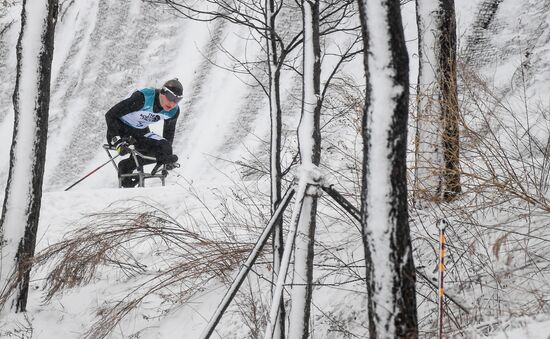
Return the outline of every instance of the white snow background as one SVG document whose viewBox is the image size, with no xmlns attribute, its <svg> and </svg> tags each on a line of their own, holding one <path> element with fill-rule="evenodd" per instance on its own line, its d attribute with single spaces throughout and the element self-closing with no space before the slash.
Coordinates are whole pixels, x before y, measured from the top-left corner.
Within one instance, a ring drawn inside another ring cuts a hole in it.
<svg viewBox="0 0 550 339">
<path fill-rule="evenodd" d="M 237 57 L 254 57 L 259 50 L 255 44 L 242 39 L 248 32 L 220 22 L 195 22 L 176 17 L 169 10 L 144 4 L 140 0 L 62 1 L 56 31 L 52 79 L 48 148 L 37 252 L 62 239 L 66 233 L 83 226 L 92 227 L 87 216 L 94 213 L 117 212 L 134 207 L 143 211 L 158 208 L 192 231 L 207 237 L 253 243 L 269 217 L 269 181 L 241 180 L 243 170 L 235 162 L 250 163 L 256 156 L 265 162 L 270 123 L 265 95 L 257 88 L 244 84 L 247 80 L 213 64 L 231 67 L 231 62 L 219 49 L 220 44 Z M 108 159 L 101 147 L 105 138 L 104 113 L 133 89 L 143 86 L 159 86 L 171 77 L 178 77 L 185 87 L 174 147 L 182 166 L 169 176 L 165 188 L 150 180 L 145 188 L 118 190 L 116 173 L 110 164 L 67 192 L 62 190 Z M 127 276 L 115 267 L 105 266 L 90 283 L 64 290 L 44 302 L 46 267 L 33 272 L 26 320 L 19 316 L 3 320 L 0 334 L 17 331 L 19 336 L 62 339 L 81 338 L 96 320 L 100 311 L 132 294 L 135 286 L 172 260 L 163 256 L 164 245 L 146 241 L 133 247 L 133 257 L 148 268 L 139 276 Z M 343 217 L 326 198 L 319 209 L 326 219 L 318 224 L 319 245 L 337 249 L 338 255 L 323 250 L 317 255 L 327 263 L 338 258 L 358 267 L 349 269 L 346 277 L 327 271 L 318 274 L 328 287 L 315 289 L 311 324 L 312 338 L 350 338 L 367 336 L 366 287 L 362 280 L 350 282 L 350 276 L 364 277 L 362 244 L 358 226 Z M 539 14 L 549 1 L 504 0 L 498 13 L 498 30 L 490 39 L 491 50 L 485 53 L 471 52 L 480 60 L 479 69 L 496 88 L 508 88 L 518 65 L 524 62 L 522 44 L 529 44 L 535 70 L 525 91 L 532 102 L 548 103 L 550 72 L 548 67 L 550 14 Z M 157 293 L 146 299 L 113 328 L 110 338 L 197 338 L 225 292 L 228 276 L 203 282 L 183 303 L 178 300 L 180 286 Z M 0 159 L 0 193 L 7 178 L 13 119 L 12 95 L 15 82 L 15 44 L 19 31 L 20 5 L 0 11 L 0 24 L 12 23 L 0 40 Z M 262 278 L 270 278 L 269 265 L 262 261 L 251 274 L 240 295 L 218 327 L 219 338 L 249 338 L 254 329 L 242 314 L 254 314 L 251 305 L 259 305 L 257 311 L 265 313 L 269 306 L 269 287 Z M 547 339 L 550 334 L 550 315 L 486 320 L 498 329 L 510 327 L 508 332 L 492 333 L 475 328 L 467 329 L 457 336 L 474 337 Z M 288 76 L 284 92 L 286 146 L 295 147 L 295 134 L 299 115 L 300 79 Z M 460 0 L 456 2 L 459 37 L 462 47 L 470 34 L 482 0 Z M 411 65 L 411 84 L 417 80 L 415 2 L 409 2 L 402 9 Z M 353 128 L 336 132 L 327 127 L 326 135 L 341 137 L 343 143 L 360 155 L 361 140 Z M 335 152 L 325 142 L 322 157 L 345 167 L 349 159 Z M 363 77 L 362 60 L 359 56 L 346 70 L 347 75 L 359 81 Z M 288 18 L 288 24 L 301 28 L 300 13 Z M 243 186 L 258 196 L 243 197 Z M 229 216 L 228 211 L 242 213 L 242 219 Z M 255 221 L 244 228 L 237 220 Z M 462 300 L 465 304 L 475 307 L 475 300 Z M 336 177 L 339 173 L 327 173 L 327 180 Z M 246 204 L 256 212 L 243 211 Z M 26 328 L 28 322 L 32 323 L 32 331 Z"/>
</svg>

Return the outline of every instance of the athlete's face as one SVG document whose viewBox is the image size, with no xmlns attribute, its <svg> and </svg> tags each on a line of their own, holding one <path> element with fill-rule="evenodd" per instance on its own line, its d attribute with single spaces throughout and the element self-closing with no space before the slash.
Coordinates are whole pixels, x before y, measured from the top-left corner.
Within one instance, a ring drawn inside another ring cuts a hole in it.
<svg viewBox="0 0 550 339">
<path fill-rule="evenodd" d="M 174 108 L 177 104 L 177 102 L 170 101 L 167 97 L 167 96 L 161 93 L 159 96 L 160 105 L 162 106 L 163 110 L 168 111 Z"/>
</svg>

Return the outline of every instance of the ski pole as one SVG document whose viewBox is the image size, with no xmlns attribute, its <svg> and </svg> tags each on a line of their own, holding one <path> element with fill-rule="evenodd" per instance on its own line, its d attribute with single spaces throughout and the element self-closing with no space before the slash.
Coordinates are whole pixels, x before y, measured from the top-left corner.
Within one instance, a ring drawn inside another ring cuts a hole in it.
<svg viewBox="0 0 550 339">
<path fill-rule="evenodd" d="M 67 191 L 85 179 L 103 167 L 121 155 L 119 154 L 116 155 L 98 167 L 93 170 L 77 181 L 70 186 L 65 189 L 64 191 Z"/>
<path fill-rule="evenodd" d="M 445 255 L 445 230 L 448 222 L 444 219 L 440 219 L 438 224 L 439 228 L 439 266 L 438 264 L 439 272 L 439 284 L 438 303 L 438 338 L 441 339 L 443 338 L 443 328 L 444 306 L 444 277 L 445 263 L 444 259 Z"/>
</svg>

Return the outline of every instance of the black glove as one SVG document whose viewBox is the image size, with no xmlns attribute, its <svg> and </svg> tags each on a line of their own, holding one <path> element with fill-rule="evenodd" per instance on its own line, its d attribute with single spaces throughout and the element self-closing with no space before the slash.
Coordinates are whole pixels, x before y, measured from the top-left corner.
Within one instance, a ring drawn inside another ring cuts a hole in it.
<svg viewBox="0 0 550 339">
<path fill-rule="evenodd" d="M 178 159 L 177 155 L 171 154 L 167 155 L 162 155 L 157 158 L 157 161 L 166 164 L 171 163 L 175 163 L 179 160 Z"/>
<path fill-rule="evenodd" d="M 123 141 L 118 142 L 116 146 L 116 150 L 118 154 L 122 156 L 126 155 L 130 153 L 130 145 L 127 141 L 121 140 Z"/>
<path fill-rule="evenodd" d="M 116 135 L 109 138 L 111 139 L 107 140 L 109 141 L 109 145 L 111 146 L 115 146 L 116 147 L 123 139 L 120 137 Z"/>
<path fill-rule="evenodd" d="M 113 140 L 117 140 L 119 138 L 116 135 L 108 131 L 107 134 L 107 142 L 109 146 L 111 146 L 115 143 L 114 142 Z"/>
<path fill-rule="evenodd" d="M 133 145 L 135 144 L 137 140 L 132 136 L 127 136 L 129 137 L 124 137 L 123 140 L 127 142 L 129 145 Z"/>
<path fill-rule="evenodd" d="M 128 145 L 132 145 L 136 143 L 136 139 L 132 136 L 122 137 L 116 136 L 116 135 L 109 139 L 109 144 L 112 146 L 116 146 L 120 143 L 122 142 L 126 142 Z"/>
<path fill-rule="evenodd" d="M 177 156 L 173 154 L 168 154 L 170 155 L 162 155 L 157 157 L 157 160 L 159 164 L 164 164 L 166 170 L 171 170 L 179 167 L 180 165 L 176 162 L 178 161 L 178 157 Z"/>
<path fill-rule="evenodd" d="M 129 146 L 134 144 L 136 141 L 135 137 L 130 136 L 121 138 L 117 136 L 115 136 L 110 140 L 110 144 L 115 147 L 117 152 L 122 156 L 123 156 L 130 153 L 130 148 Z"/>
</svg>

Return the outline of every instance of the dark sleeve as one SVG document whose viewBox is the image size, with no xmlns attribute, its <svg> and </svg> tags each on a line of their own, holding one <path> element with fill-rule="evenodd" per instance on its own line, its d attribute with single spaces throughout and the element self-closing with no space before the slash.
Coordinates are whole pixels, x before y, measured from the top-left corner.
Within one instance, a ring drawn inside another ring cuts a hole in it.
<svg viewBox="0 0 550 339">
<path fill-rule="evenodd" d="M 163 133 L 163 137 L 169 141 L 171 145 L 172 144 L 174 139 L 176 126 L 176 123 L 180 113 L 180 108 L 178 107 L 176 114 L 171 118 L 164 121 Z"/>
<path fill-rule="evenodd" d="M 107 139 L 109 143 L 113 136 L 120 136 L 120 129 L 119 127 L 121 123 L 120 118 L 126 114 L 140 110 L 143 106 L 145 102 L 145 97 L 140 91 L 136 91 L 128 98 L 123 100 L 112 107 L 105 115 L 108 130 L 107 131 Z"/>
</svg>

